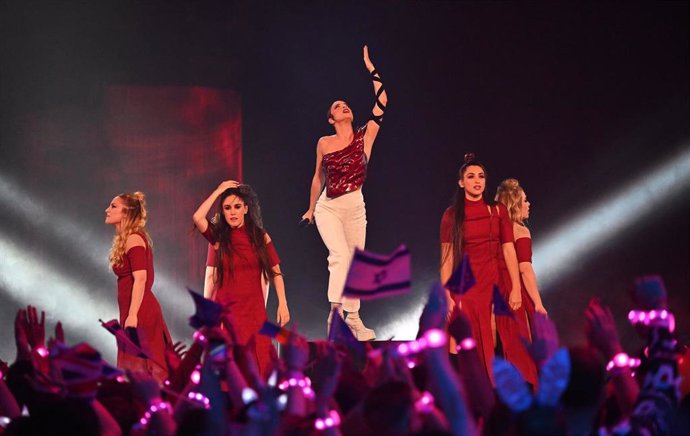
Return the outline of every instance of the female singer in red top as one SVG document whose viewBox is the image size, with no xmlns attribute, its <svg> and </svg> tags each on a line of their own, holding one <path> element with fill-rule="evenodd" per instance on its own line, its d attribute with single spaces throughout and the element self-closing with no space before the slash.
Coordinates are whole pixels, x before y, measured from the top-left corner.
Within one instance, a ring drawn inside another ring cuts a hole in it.
<svg viewBox="0 0 690 436">
<path fill-rule="evenodd" d="M 365 327 L 359 315 L 360 303 L 359 299 L 343 297 L 342 293 L 349 267 L 355 248 L 364 249 L 366 233 L 366 211 L 361 189 L 366 177 L 366 165 L 370 159 L 373 145 L 379 131 L 387 101 L 387 96 L 380 76 L 369 57 L 368 50 L 364 45 L 363 52 L 364 63 L 372 78 L 376 100 L 370 120 L 355 131 L 353 127 L 353 114 L 346 101 L 338 100 L 331 104 L 327 113 L 327 120 L 335 128 L 335 135 L 320 137 L 316 149 L 316 164 L 311 186 L 309 208 L 301 219 L 310 222 L 315 221 L 320 234 L 329 251 L 328 262 L 329 273 L 328 298 L 331 305 L 328 321 L 329 330 L 333 310 L 337 309 L 358 340 L 363 341 L 375 339 L 374 330 Z"/>
<path fill-rule="evenodd" d="M 468 258 L 477 283 L 460 297 L 448 293 L 449 316 L 457 303 L 471 320 L 473 336 L 477 343 L 478 354 L 486 369 L 488 377 L 493 380 L 491 367 L 493 360 L 495 344 L 492 323 L 492 298 L 494 285 L 498 285 L 502 293 L 508 296 L 508 303 L 512 310 L 521 308 L 521 299 L 518 268 L 513 239 L 512 223 L 504 204 L 488 204 L 483 198 L 486 186 L 486 174 L 485 167 L 475 159 L 473 154 L 466 154 L 464 163 L 459 171 L 458 187 L 453 205 L 444 212 L 441 223 L 441 282 L 446 284 L 465 252 Z"/>
<path fill-rule="evenodd" d="M 120 323 L 124 328 L 136 328 L 142 349 L 151 356 L 151 360 L 137 357 L 118 350 L 117 365 L 120 368 L 152 374 L 161 384 L 167 376 L 167 369 L 165 365 L 165 348 L 172 343 L 160 306 L 152 291 L 154 279 L 152 244 L 150 237 L 145 227 L 147 219 L 145 196 L 142 192 L 120 194 L 113 199 L 105 211 L 105 223 L 116 227 L 109 258 L 111 267 L 117 276 Z"/>
<path fill-rule="evenodd" d="M 249 185 L 242 185 L 235 181 L 223 181 L 199 207 L 193 216 L 195 226 L 214 247 L 216 252 L 215 266 L 222 266 L 216 268 L 215 285 L 212 298 L 230 310 L 239 343 L 244 346 L 254 336 L 256 359 L 262 375 L 267 376 L 270 369 L 271 357 L 274 350 L 268 337 L 257 334 L 267 317 L 264 303 L 262 277 L 272 279 L 278 299 L 277 321 L 281 326 L 286 324 L 290 318 L 278 256 L 270 237 L 263 228 L 260 208 L 257 195 Z M 209 222 L 206 218 L 213 204 L 219 196 L 220 217 Z"/>
</svg>

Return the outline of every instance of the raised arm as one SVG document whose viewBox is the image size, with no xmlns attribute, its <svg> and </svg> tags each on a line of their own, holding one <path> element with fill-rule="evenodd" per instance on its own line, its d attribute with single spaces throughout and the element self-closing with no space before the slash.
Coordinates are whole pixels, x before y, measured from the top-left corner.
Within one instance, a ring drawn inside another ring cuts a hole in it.
<svg viewBox="0 0 690 436">
<path fill-rule="evenodd" d="M 372 115 L 367 124 L 367 129 L 364 138 L 365 153 L 368 159 L 370 158 L 373 145 L 379 130 L 387 103 L 387 95 L 380 74 L 376 71 L 374 66 L 369 57 L 368 46 L 363 46 L 363 58 L 365 66 L 371 75 L 376 100 L 372 110 Z"/>
<path fill-rule="evenodd" d="M 193 221 L 197 229 L 203 234 L 208 228 L 209 222 L 208 224 L 207 216 L 216 199 L 226 190 L 230 188 L 236 188 L 240 185 L 237 181 L 229 180 L 221 183 L 198 208 L 193 215 Z"/>
<path fill-rule="evenodd" d="M 316 203 L 325 183 L 325 176 L 321 164 L 323 156 L 323 150 L 324 138 L 320 138 L 316 147 L 316 159 L 315 170 L 310 189 L 309 208 L 302 217 L 303 220 L 307 220 L 311 223 L 313 223 L 313 215 Z"/>
</svg>

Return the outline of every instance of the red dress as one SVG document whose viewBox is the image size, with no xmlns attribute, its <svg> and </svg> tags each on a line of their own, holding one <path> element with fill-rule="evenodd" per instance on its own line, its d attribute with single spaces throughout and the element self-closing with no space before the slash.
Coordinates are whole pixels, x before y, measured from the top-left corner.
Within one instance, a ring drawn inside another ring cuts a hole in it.
<svg viewBox="0 0 690 436">
<path fill-rule="evenodd" d="M 168 377 L 165 356 L 166 344 L 172 344 L 170 335 L 159 304 L 152 291 L 152 287 L 154 280 L 153 255 L 148 243 L 148 238 L 144 234 L 136 233 L 144 239 L 145 247 L 137 246 L 132 248 L 126 252 L 120 265 L 113 266 L 113 270 L 117 277 L 120 323 L 123 327 L 129 313 L 134 279 L 132 272 L 139 270 L 146 270 L 147 274 L 143 298 L 137 316 L 138 323 L 137 331 L 142 348 L 157 364 L 152 362 L 118 350 L 117 365 L 120 368 L 146 372 L 153 375 L 160 383 Z"/>
<path fill-rule="evenodd" d="M 491 322 L 493 286 L 497 285 L 506 299 L 511 289 L 511 280 L 507 272 L 501 244 L 513 242 L 513 226 L 505 206 L 500 203 L 490 207 L 482 200 L 472 201 L 465 198 L 465 217 L 462 227 L 462 251 L 468 255 L 472 271 L 476 279 L 476 284 L 460 297 L 462 308 L 470 320 L 479 356 L 485 367 L 488 377 L 493 380 L 491 367 L 495 351 Z M 441 223 L 441 243 L 453 243 L 453 230 L 455 223 L 455 213 L 453 208 L 448 208 L 443 215 Z M 497 330 L 499 322 L 503 316 L 497 316 Z M 503 335 L 500 335 L 504 344 Z"/>
<path fill-rule="evenodd" d="M 529 329 L 531 315 L 534 313 L 534 304 L 527 293 L 524 283 L 521 276 L 521 307 L 513 312 L 514 318 L 502 316 L 496 316 L 496 322 L 497 330 L 501 340 L 505 359 L 512 363 L 520 372 L 525 380 L 537 389 L 538 373 L 534 361 L 523 344 L 523 340 L 530 341 L 531 337 Z M 527 261 L 531 263 L 531 238 L 519 238 L 515 243 L 518 263 Z M 502 272 L 510 284 L 510 276 L 504 263 Z M 503 295 L 508 302 L 510 289 Z"/>
<path fill-rule="evenodd" d="M 223 258 L 223 283 L 216 285 L 213 299 L 224 306 L 229 307 L 234 322 L 238 341 L 245 346 L 253 335 L 255 342 L 255 355 L 261 374 L 266 377 L 271 367 L 271 357 L 275 350 L 272 346 L 270 338 L 266 336 L 257 334 L 267 317 L 264 301 L 261 277 L 261 268 L 258 254 L 251 242 L 246 226 L 230 230 L 232 251 L 231 255 L 233 269 L 230 273 L 228 258 Z M 272 242 L 269 242 L 266 246 L 269 263 L 271 267 L 278 265 L 280 260 Z M 203 234 L 210 243 L 215 245 L 218 241 L 209 226 Z M 214 263 L 207 266 L 215 266 Z"/>
</svg>

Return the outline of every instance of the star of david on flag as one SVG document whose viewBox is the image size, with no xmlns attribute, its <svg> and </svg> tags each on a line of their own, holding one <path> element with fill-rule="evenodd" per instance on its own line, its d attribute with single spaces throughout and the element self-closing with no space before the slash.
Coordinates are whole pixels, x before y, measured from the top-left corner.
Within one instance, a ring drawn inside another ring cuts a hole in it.
<svg viewBox="0 0 690 436">
<path fill-rule="evenodd" d="M 411 257 L 409 251 L 405 245 L 401 245 L 388 255 L 383 255 L 368 251 L 356 249 L 353 258 L 342 295 L 367 300 L 376 299 L 408 292 L 411 286 Z"/>
</svg>

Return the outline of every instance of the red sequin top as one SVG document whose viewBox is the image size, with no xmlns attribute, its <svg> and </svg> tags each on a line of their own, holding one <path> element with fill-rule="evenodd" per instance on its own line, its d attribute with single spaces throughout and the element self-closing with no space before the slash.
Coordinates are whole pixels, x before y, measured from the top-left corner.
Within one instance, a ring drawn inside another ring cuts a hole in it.
<svg viewBox="0 0 690 436">
<path fill-rule="evenodd" d="M 355 191 L 361 188 L 366 178 L 366 170 L 367 160 L 364 150 L 364 135 L 366 131 L 366 124 L 356 130 L 352 142 L 343 149 L 323 155 L 322 162 L 322 167 L 326 175 L 326 193 L 329 198 L 336 198 L 346 193 Z"/>
</svg>

